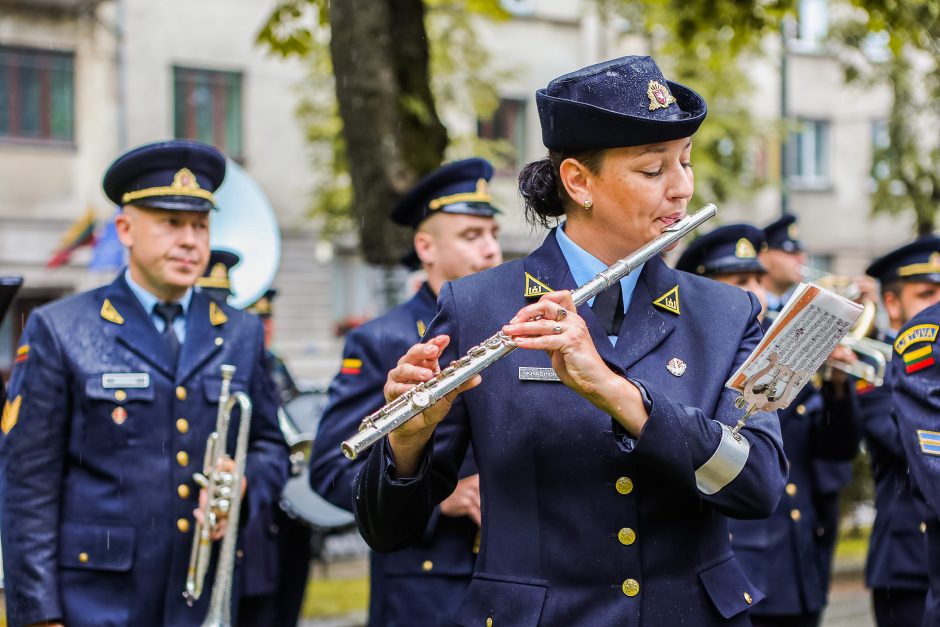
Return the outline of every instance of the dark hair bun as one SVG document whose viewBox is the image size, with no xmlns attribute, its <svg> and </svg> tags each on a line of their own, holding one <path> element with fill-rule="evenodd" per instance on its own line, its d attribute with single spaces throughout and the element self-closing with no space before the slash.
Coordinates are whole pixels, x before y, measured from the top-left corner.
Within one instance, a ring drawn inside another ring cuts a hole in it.
<svg viewBox="0 0 940 627">
<path fill-rule="evenodd" d="M 556 173 L 557 168 L 547 157 L 528 164 L 523 167 L 519 175 L 519 189 L 525 204 L 525 212 L 526 220 L 533 224 L 540 224 L 545 227 L 552 227 L 565 212 L 563 203 L 558 191 L 559 183 Z"/>
</svg>

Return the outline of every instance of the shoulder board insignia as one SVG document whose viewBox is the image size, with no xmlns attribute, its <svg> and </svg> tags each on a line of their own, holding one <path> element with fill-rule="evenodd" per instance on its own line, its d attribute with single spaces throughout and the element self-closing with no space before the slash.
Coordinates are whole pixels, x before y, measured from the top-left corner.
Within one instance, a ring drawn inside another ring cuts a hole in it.
<svg viewBox="0 0 940 627">
<path fill-rule="evenodd" d="M 16 352 L 15 363 L 18 364 L 24 362 L 28 359 L 30 348 L 29 344 L 24 344 L 18 348 Z"/>
<path fill-rule="evenodd" d="M 100 317 L 110 322 L 120 325 L 124 324 L 124 318 L 119 313 L 110 301 L 109 299 L 105 299 L 100 310 Z"/>
<path fill-rule="evenodd" d="M 4 406 L 2 414 L 2 419 L 0 419 L 0 428 L 5 436 L 16 425 L 22 401 L 22 396 L 18 395 L 13 401 L 7 400 Z"/>
<path fill-rule="evenodd" d="M 527 272 L 525 274 L 526 283 L 525 281 L 525 297 L 528 298 L 536 297 L 555 291 L 544 283 L 540 281 Z"/>
<path fill-rule="evenodd" d="M 911 374 L 935 364 L 935 360 L 932 351 L 932 345 L 927 345 L 907 352 L 902 355 L 905 365 L 905 373 Z"/>
<path fill-rule="evenodd" d="M 926 454 L 935 455 L 940 455 L 940 432 L 921 430 L 917 430 L 918 441 L 921 451 Z"/>
<path fill-rule="evenodd" d="M 423 337 L 426 331 L 426 327 L 425 323 L 421 320 L 417 320 L 416 323 L 419 339 Z"/>
<path fill-rule="evenodd" d="M 932 324 L 922 324 L 910 328 L 897 338 L 894 344 L 895 351 L 901 356 L 908 347 L 916 343 L 925 342 L 933 343 L 936 339 L 940 325 Z"/>
<path fill-rule="evenodd" d="M 351 358 L 342 359 L 342 364 L 340 372 L 343 374 L 357 375 L 361 373 L 362 361 L 361 359 Z"/>
<path fill-rule="evenodd" d="M 223 311 L 215 302 L 210 302 L 209 311 L 209 315 L 210 323 L 214 326 L 218 326 L 224 324 L 228 319 L 227 315 Z"/>
<path fill-rule="evenodd" d="M 680 302 L 679 298 L 678 285 L 676 285 L 654 301 L 653 305 L 677 315 L 680 315 Z"/>
</svg>

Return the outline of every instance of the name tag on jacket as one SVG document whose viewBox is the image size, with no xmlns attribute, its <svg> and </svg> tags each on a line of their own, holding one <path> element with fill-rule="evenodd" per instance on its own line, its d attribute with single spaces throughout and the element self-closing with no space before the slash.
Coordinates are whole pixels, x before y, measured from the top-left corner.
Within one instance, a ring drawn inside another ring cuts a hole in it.
<svg viewBox="0 0 940 627">
<path fill-rule="evenodd" d="M 137 373 L 106 373 L 102 375 L 102 387 L 106 389 L 115 388 L 146 388 L 150 386 L 150 377 L 149 373 L 143 372 Z"/>
</svg>

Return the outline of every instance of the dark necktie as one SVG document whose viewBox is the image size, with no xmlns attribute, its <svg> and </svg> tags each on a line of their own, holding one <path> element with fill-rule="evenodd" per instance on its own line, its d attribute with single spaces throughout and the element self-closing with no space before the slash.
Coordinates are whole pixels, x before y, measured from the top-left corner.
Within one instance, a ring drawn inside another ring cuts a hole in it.
<svg viewBox="0 0 940 627">
<path fill-rule="evenodd" d="M 624 305 L 621 284 L 618 280 L 614 285 L 597 295 L 593 304 L 591 307 L 594 313 L 603 325 L 608 336 L 619 336 L 620 330 L 624 320 Z"/>
<path fill-rule="evenodd" d="M 176 366 L 180 348 L 180 343 L 173 326 L 173 322 L 178 316 L 182 315 L 183 309 L 182 305 L 177 303 L 158 303 L 154 305 L 154 313 L 165 321 L 165 326 L 161 336 L 168 352 L 171 358 L 171 363 Z"/>
</svg>

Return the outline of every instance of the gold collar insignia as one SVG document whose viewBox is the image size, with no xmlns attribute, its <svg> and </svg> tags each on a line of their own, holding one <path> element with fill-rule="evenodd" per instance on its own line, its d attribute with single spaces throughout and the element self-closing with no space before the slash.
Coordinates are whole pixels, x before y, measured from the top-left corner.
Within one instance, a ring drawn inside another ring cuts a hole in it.
<svg viewBox="0 0 940 627">
<path fill-rule="evenodd" d="M 676 315 L 680 315 L 680 302 L 679 298 L 678 285 L 676 285 L 654 301 L 653 305 L 665 310 Z"/>
<path fill-rule="evenodd" d="M 224 324 L 228 319 L 227 315 L 223 311 L 216 303 L 211 301 L 209 307 L 209 315 L 210 323 L 214 326 L 218 326 Z"/>
<path fill-rule="evenodd" d="M 525 274 L 526 281 L 525 284 L 525 297 L 530 298 L 537 297 L 555 291 L 544 283 L 540 281 L 527 272 Z"/>
<path fill-rule="evenodd" d="M 100 310 L 100 317 L 112 323 L 120 325 L 124 324 L 124 319 L 112 304 L 109 299 L 105 299 Z"/>
</svg>

